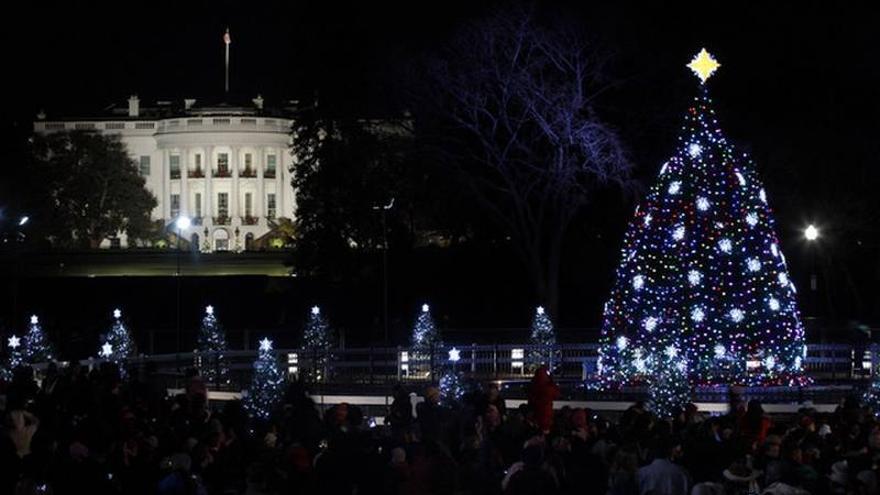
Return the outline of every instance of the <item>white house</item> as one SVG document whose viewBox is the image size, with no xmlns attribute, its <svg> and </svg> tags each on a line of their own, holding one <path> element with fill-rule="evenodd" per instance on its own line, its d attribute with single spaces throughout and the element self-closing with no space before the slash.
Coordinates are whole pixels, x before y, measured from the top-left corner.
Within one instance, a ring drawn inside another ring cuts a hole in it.
<svg viewBox="0 0 880 495">
<path fill-rule="evenodd" d="M 268 109 L 259 96 L 246 105 L 217 104 L 211 105 L 189 99 L 179 102 L 157 101 L 151 106 L 143 105 L 137 96 L 131 96 L 126 107 L 111 107 L 105 114 L 82 118 L 47 119 L 42 114 L 34 124 L 36 134 L 66 130 L 89 130 L 120 135 L 145 179 L 147 188 L 157 197 L 158 205 L 152 213 L 153 220 L 161 220 L 176 232 L 175 221 L 180 215 L 192 218 L 191 227 L 181 235 L 203 251 L 218 251 L 248 249 L 260 238 L 269 234 L 280 218 L 294 219 L 295 205 L 289 169 L 293 158 L 289 152 L 292 105 Z M 104 246 L 125 247 L 128 241 L 122 233 L 118 238 L 108 239 Z"/>
</svg>

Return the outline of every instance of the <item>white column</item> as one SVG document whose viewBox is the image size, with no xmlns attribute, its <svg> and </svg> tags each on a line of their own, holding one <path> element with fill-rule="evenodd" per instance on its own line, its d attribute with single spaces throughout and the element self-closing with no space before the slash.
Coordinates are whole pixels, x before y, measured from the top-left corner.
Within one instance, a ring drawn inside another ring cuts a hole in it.
<svg viewBox="0 0 880 495">
<path fill-rule="evenodd" d="M 205 194 L 203 210 L 204 225 L 213 225 L 213 192 L 211 187 L 213 171 L 213 146 L 209 145 L 205 147 L 204 165 L 205 171 L 204 175 L 205 177 Z"/>
<path fill-rule="evenodd" d="M 271 150 L 276 153 L 276 189 L 275 193 L 276 197 L 276 218 L 283 217 L 287 217 L 285 197 L 283 186 L 286 166 L 285 163 L 285 154 L 279 150 Z"/>
<path fill-rule="evenodd" d="M 232 225 L 240 225 L 241 223 L 239 207 L 239 158 L 240 148 L 236 146 L 232 148 L 230 160 L 231 160 L 232 174 L 232 182 L 230 204 L 230 216 L 232 219 Z"/>
<path fill-rule="evenodd" d="M 257 191 L 253 206 L 254 211 L 254 215 L 257 219 L 257 223 L 258 227 L 266 221 L 261 217 L 265 217 L 265 209 L 264 205 L 265 201 L 264 172 L 267 151 L 265 146 L 261 146 L 255 154 L 257 173 Z"/>
<path fill-rule="evenodd" d="M 180 207 L 181 215 L 192 216 L 189 210 L 188 183 L 189 155 L 190 151 L 187 147 L 180 150 L 181 161 L 180 165 L 181 169 L 180 174 Z"/>
<path fill-rule="evenodd" d="M 170 182 L 170 151 L 167 149 L 163 149 L 163 183 L 162 192 L 163 196 L 160 200 L 160 204 L 162 204 L 162 216 L 165 223 L 168 224 L 170 217 L 170 197 L 171 193 Z"/>
</svg>

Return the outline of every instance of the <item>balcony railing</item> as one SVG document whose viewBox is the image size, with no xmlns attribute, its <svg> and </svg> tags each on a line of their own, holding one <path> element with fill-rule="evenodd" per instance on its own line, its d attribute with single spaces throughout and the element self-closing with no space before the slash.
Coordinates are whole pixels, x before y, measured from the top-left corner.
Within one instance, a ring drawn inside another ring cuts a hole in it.
<svg viewBox="0 0 880 495">
<path fill-rule="evenodd" d="M 240 177 L 247 178 L 253 178 L 257 177 L 257 173 L 255 169 L 248 169 L 246 168 L 240 172 Z"/>
<path fill-rule="evenodd" d="M 188 173 L 188 177 L 191 178 L 203 178 L 204 176 L 204 171 L 201 169 L 196 169 L 194 170 L 189 170 Z"/>
<path fill-rule="evenodd" d="M 264 178 L 273 178 L 273 180 L 276 176 L 276 170 L 274 169 L 268 169 L 264 171 Z"/>
<path fill-rule="evenodd" d="M 179 169 L 174 169 L 170 170 L 170 178 L 173 179 L 180 179 L 181 175 L 181 174 Z"/>
<path fill-rule="evenodd" d="M 223 168 L 216 170 L 213 175 L 215 177 L 222 178 L 226 178 L 231 177 L 231 172 L 228 168 L 226 169 Z"/>
<path fill-rule="evenodd" d="M 218 216 L 213 218 L 213 223 L 216 225 L 231 225 L 231 218 L 227 216 Z"/>
<path fill-rule="evenodd" d="M 258 221 L 258 217 L 250 216 L 246 216 L 242 217 L 242 224 L 245 225 L 257 225 Z"/>
</svg>

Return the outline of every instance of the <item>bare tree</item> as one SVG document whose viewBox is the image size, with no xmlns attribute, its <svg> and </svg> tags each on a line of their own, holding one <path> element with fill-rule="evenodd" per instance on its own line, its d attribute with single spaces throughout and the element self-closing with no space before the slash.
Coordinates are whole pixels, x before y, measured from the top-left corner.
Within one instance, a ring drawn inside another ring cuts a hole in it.
<svg viewBox="0 0 880 495">
<path fill-rule="evenodd" d="M 452 124 L 443 141 L 444 160 L 459 167 L 478 198 L 510 234 L 517 251 L 530 272 L 542 302 L 554 311 L 558 304 L 558 290 L 563 240 L 575 216 L 597 188 L 610 184 L 625 186 L 629 180 L 631 167 L 618 135 L 594 111 L 594 99 L 607 86 L 603 80 L 603 60 L 576 30 L 565 26 L 541 27 L 532 12 L 517 9 L 511 13 L 499 13 L 465 28 L 448 48 L 428 64 L 429 98 L 442 120 Z"/>
</svg>

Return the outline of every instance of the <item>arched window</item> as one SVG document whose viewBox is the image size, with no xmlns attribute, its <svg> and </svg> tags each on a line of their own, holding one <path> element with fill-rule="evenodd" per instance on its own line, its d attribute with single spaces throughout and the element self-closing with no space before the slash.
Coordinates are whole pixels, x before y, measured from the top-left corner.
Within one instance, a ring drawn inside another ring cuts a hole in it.
<svg viewBox="0 0 880 495">
<path fill-rule="evenodd" d="M 217 229 L 213 232 L 214 248 L 215 251 L 225 251 L 229 250 L 229 234 L 227 230 L 220 228 L 222 229 Z"/>
</svg>

